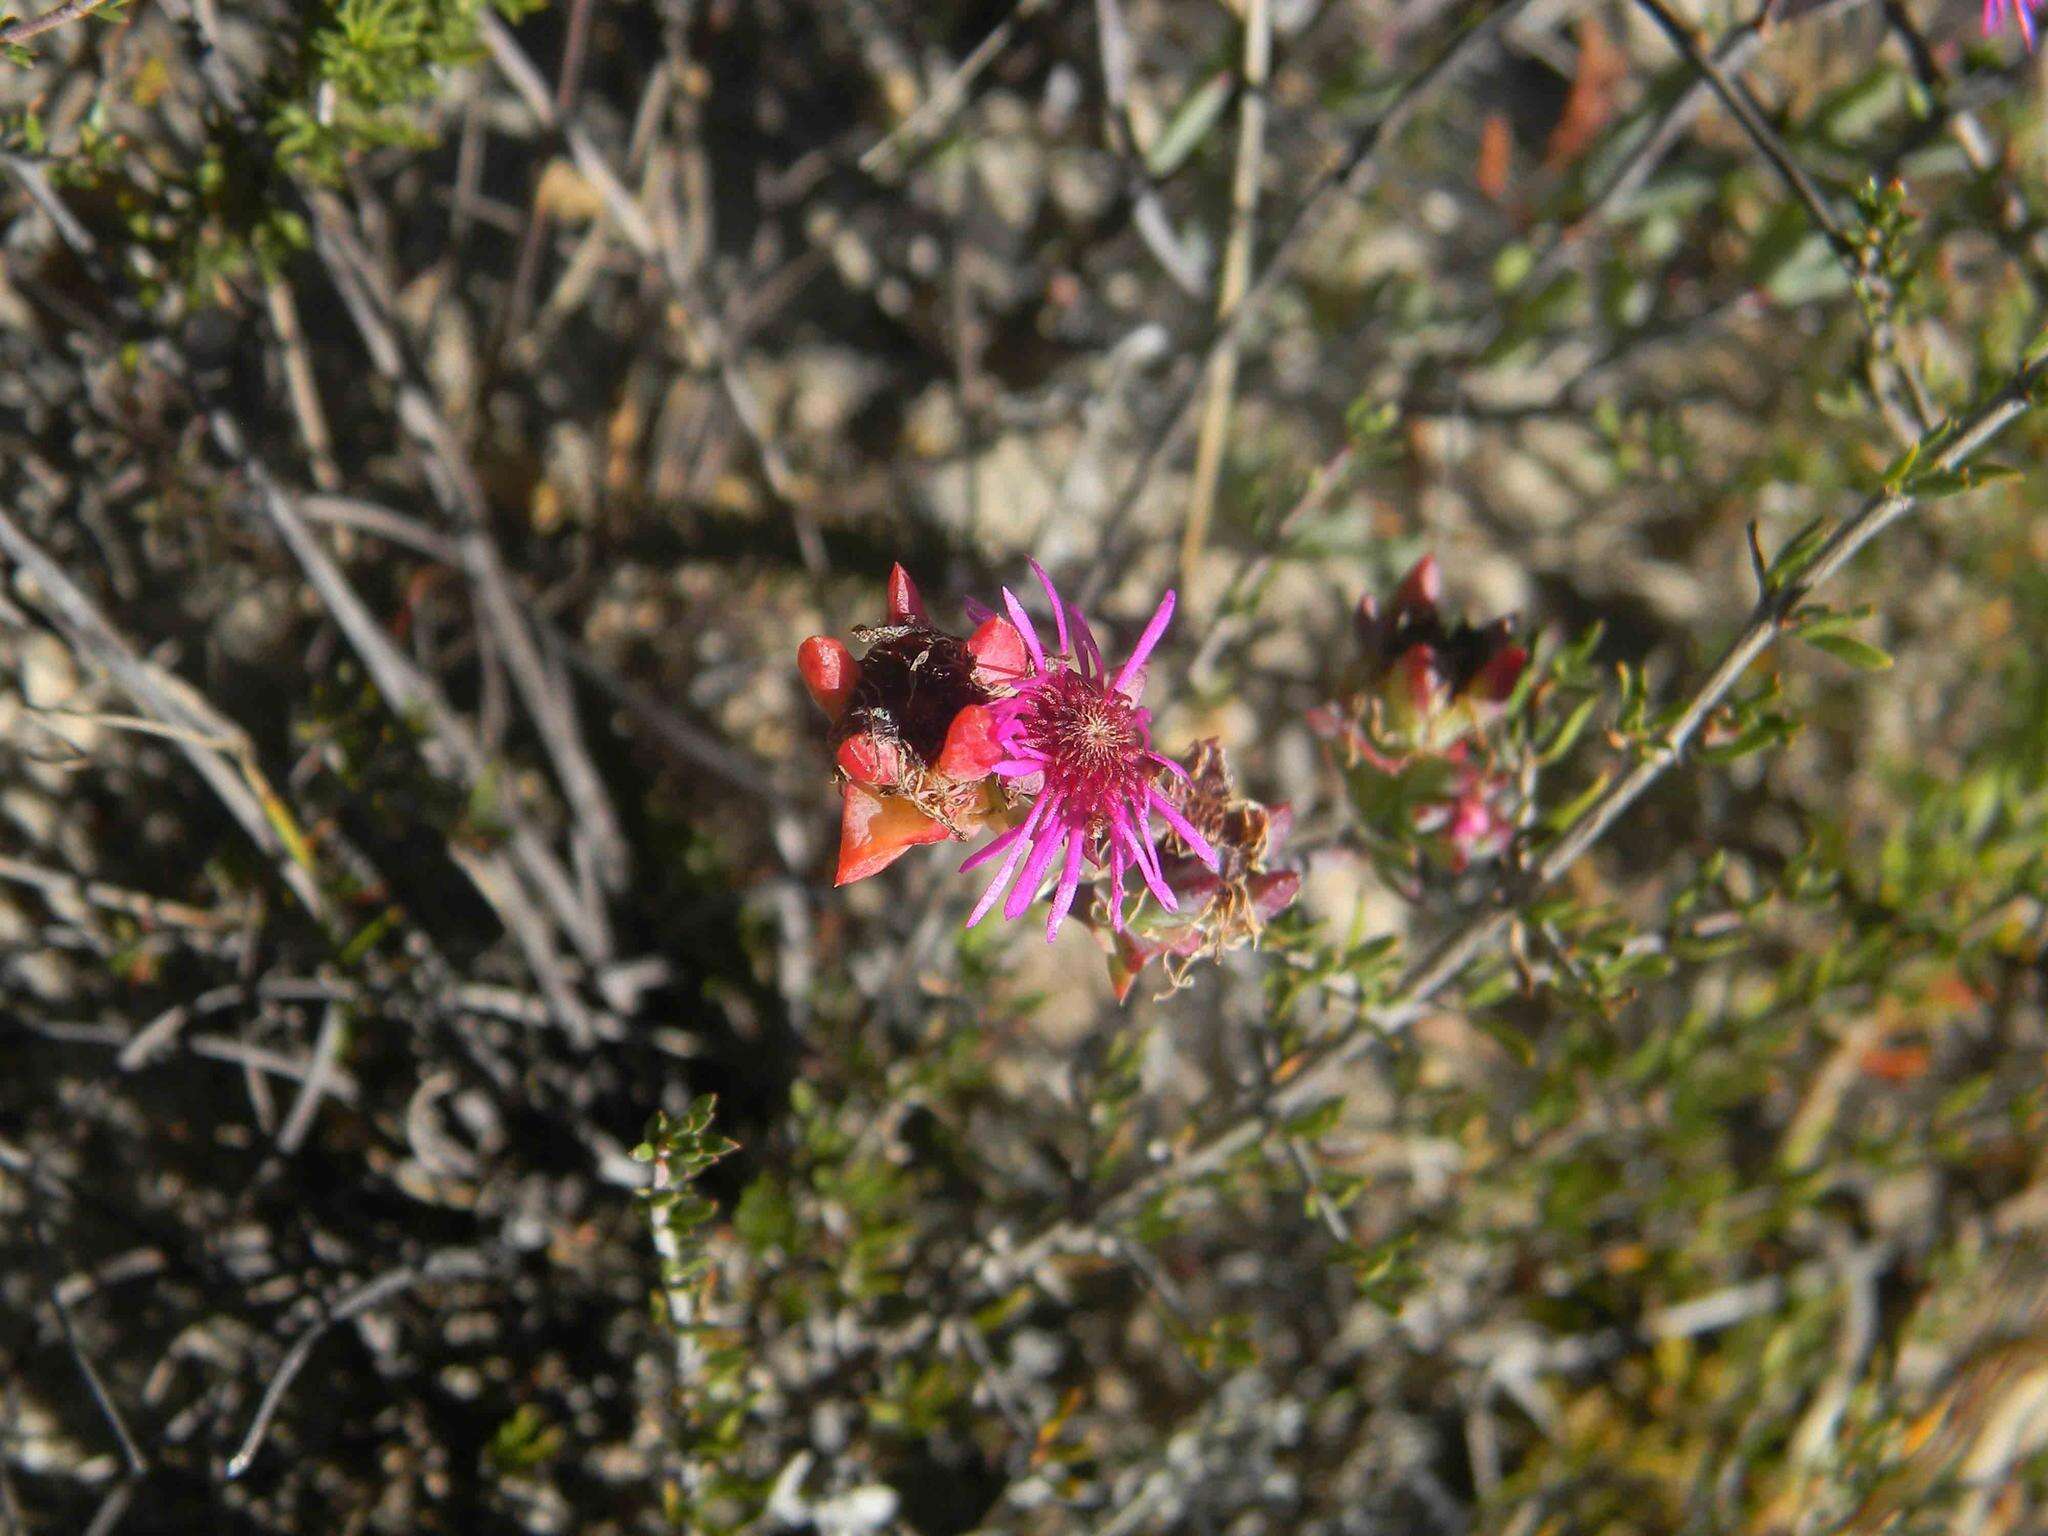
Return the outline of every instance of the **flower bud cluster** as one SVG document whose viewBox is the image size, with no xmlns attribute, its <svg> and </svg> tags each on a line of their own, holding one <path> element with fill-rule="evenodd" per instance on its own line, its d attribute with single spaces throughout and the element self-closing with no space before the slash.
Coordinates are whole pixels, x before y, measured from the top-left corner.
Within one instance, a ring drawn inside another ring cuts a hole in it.
<svg viewBox="0 0 2048 1536">
<path fill-rule="evenodd" d="M 1513 779 L 1492 760 L 1488 734 L 1516 693 L 1530 655 L 1505 617 L 1482 626 L 1446 621 L 1441 610 L 1441 572 L 1434 556 L 1425 556 L 1407 574 L 1384 609 L 1368 594 L 1354 617 L 1363 653 L 1339 702 L 1309 712 L 1310 727 L 1331 744 L 1368 826 L 1439 865 L 1458 872 L 1503 852 L 1515 829 L 1519 796 Z"/>
</svg>

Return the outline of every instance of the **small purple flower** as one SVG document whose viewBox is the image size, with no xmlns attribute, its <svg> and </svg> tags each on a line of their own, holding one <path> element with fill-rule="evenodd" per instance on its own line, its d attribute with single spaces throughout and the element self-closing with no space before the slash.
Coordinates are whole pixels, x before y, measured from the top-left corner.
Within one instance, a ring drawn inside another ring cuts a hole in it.
<svg viewBox="0 0 2048 1536">
<path fill-rule="evenodd" d="M 2036 46 L 2037 33 L 2034 11 L 2044 5 L 2044 0 L 1983 0 L 1982 19 L 1982 30 L 1987 37 L 1995 34 L 2010 20 L 2016 21 L 2026 46 L 2030 51 Z"/>
<path fill-rule="evenodd" d="M 992 772 L 1035 797 L 1023 820 L 962 863 L 963 872 L 1000 857 L 1002 866 L 969 917 L 969 928 L 980 921 L 1015 874 L 1003 912 L 1014 920 L 1030 905 L 1055 857 L 1062 859 L 1047 926 L 1050 942 L 1073 905 L 1085 858 L 1110 871 L 1112 927 L 1122 929 L 1126 871 L 1134 868 L 1161 906 L 1178 910 L 1149 827 L 1154 810 L 1211 870 L 1217 868 L 1217 854 L 1156 784 L 1162 769 L 1186 777 L 1180 765 L 1150 748 L 1150 711 L 1140 706 L 1145 662 L 1169 624 L 1176 598 L 1167 592 L 1129 657 L 1112 677 L 1083 615 L 1062 600 L 1044 570 L 1033 560 L 1031 568 L 1051 604 L 1057 646 L 1049 651 L 1022 605 L 1007 587 L 1002 594 L 1007 614 L 1025 641 L 1028 670 L 1014 681 L 1014 692 L 990 705 L 1001 757 Z"/>
</svg>

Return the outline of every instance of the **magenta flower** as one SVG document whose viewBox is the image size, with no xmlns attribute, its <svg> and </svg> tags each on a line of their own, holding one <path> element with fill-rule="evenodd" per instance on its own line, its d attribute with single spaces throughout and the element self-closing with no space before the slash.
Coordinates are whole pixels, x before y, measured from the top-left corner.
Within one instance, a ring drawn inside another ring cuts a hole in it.
<svg viewBox="0 0 2048 1536">
<path fill-rule="evenodd" d="M 1007 587 L 1002 594 L 1007 613 L 1025 641 L 1028 670 L 1014 680 L 1012 693 L 990 705 L 1000 757 L 992 773 L 1035 797 L 1023 820 L 962 863 L 963 872 L 1000 857 L 999 873 L 975 906 L 967 926 L 978 924 L 1015 874 L 1002 912 L 1014 920 L 1030 905 L 1055 857 L 1062 859 L 1047 926 L 1050 942 L 1073 905 L 1086 859 L 1110 870 L 1110 923 L 1122 929 L 1126 872 L 1134 868 L 1162 908 L 1178 910 L 1150 830 L 1154 810 L 1212 871 L 1217 867 L 1217 853 L 1156 785 L 1162 769 L 1186 777 L 1184 768 L 1150 748 L 1150 711 L 1140 706 L 1145 662 L 1170 622 L 1176 598 L 1167 592 L 1127 660 L 1112 677 L 1083 615 L 1064 603 L 1040 565 L 1030 565 L 1052 608 L 1057 647 L 1049 652 L 1021 603 Z"/>
<path fill-rule="evenodd" d="M 2026 46 L 2031 51 L 2036 44 L 2037 36 L 2034 12 L 2045 0 L 1983 0 L 1982 19 L 1982 30 L 1987 37 L 1993 35 L 2005 25 L 2008 20 L 2016 20 Z"/>
</svg>

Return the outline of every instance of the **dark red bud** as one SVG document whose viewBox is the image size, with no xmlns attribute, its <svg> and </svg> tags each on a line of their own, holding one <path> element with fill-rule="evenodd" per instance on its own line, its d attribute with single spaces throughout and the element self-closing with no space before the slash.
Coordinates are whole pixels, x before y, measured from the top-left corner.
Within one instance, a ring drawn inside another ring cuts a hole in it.
<svg viewBox="0 0 2048 1536">
<path fill-rule="evenodd" d="M 887 610 L 890 621 L 894 623 L 915 622 L 921 624 L 929 624 L 926 608 L 915 584 L 903 564 L 892 564 L 887 583 Z"/>
<path fill-rule="evenodd" d="M 1407 689 L 1409 705 L 1418 717 L 1427 718 L 1440 706 L 1440 686 L 1434 653 L 1427 644 L 1416 644 L 1405 651 L 1396 663 Z"/>
<path fill-rule="evenodd" d="M 1434 613 L 1441 599 L 1441 570 L 1433 553 L 1422 557 L 1404 578 L 1395 592 L 1391 606 L 1391 616 L 1397 618 L 1409 614 L 1426 617 Z"/>
<path fill-rule="evenodd" d="M 1301 877 L 1298 871 L 1283 869 L 1266 872 L 1253 876 L 1249 883 L 1249 890 L 1255 913 L 1261 922 L 1271 921 L 1294 902 L 1299 893 Z"/>
<path fill-rule="evenodd" d="M 1490 658 L 1474 679 L 1473 688 L 1478 698 L 1491 703 L 1504 703 L 1512 696 L 1529 661 L 1529 650 L 1518 644 L 1510 644 Z"/>
</svg>

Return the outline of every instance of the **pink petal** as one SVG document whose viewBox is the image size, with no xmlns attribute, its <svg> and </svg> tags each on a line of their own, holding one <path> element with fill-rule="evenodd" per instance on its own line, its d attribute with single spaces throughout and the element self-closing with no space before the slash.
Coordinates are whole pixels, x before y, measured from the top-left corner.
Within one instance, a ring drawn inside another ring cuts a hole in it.
<svg viewBox="0 0 2048 1536">
<path fill-rule="evenodd" d="M 998 854 L 1008 849 L 1029 836 L 1030 831 L 1039 818 L 1039 807 L 1035 804 L 1025 821 L 1001 833 L 988 844 L 968 856 L 958 868 L 958 872 L 965 873 L 985 863 Z"/>
<path fill-rule="evenodd" d="M 1055 623 L 1060 654 L 1065 655 L 1071 650 L 1065 611 L 1066 606 L 1061 600 L 1048 575 L 1036 560 L 1027 558 L 1027 563 L 1044 591 L 1052 611 Z"/>
<path fill-rule="evenodd" d="M 1160 639 L 1172 617 L 1176 600 L 1175 592 L 1168 589 L 1134 649 L 1123 665 L 1112 685 L 1118 692 L 1126 691 L 1125 684 L 1138 672 Z"/>
<path fill-rule="evenodd" d="M 1047 924 L 1047 942 L 1053 942 L 1074 901 L 1080 877 L 1080 870 L 1085 840 L 1078 834 L 1068 839 L 1066 860 L 1055 894 Z"/>
<path fill-rule="evenodd" d="M 1011 621 L 1025 640 L 1027 650 L 1038 672 L 1045 671 L 1045 654 L 1038 635 L 1031 620 L 1014 594 L 1006 586 L 1002 591 L 1002 596 Z"/>
<path fill-rule="evenodd" d="M 1017 835 L 997 875 L 978 900 L 965 925 L 970 930 L 988 913 L 999 893 L 1007 883 L 1026 847 L 1028 835 L 1038 820 L 1043 801 L 1034 806 L 1029 817 L 1016 831 Z"/>
<path fill-rule="evenodd" d="M 1165 881 L 1157 852 L 1141 819 L 1135 827 L 1126 823 L 1123 829 L 1136 865 L 1146 885 L 1166 911 L 1178 911 L 1178 900 Z"/>
<path fill-rule="evenodd" d="M 1149 801 L 1167 823 L 1202 861 L 1214 872 L 1218 867 L 1218 855 L 1180 810 L 1155 788 L 1148 788 Z"/>
<path fill-rule="evenodd" d="M 1003 912 L 1006 919 L 1014 920 L 1024 912 L 1035 898 L 1046 868 L 1063 843 L 1074 834 L 1062 822 L 1049 818 L 1039 831 L 1031 853 L 1004 903 Z"/>
<path fill-rule="evenodd" d="M 1097 681 L 1107 672 L 1102 651 L 1085 618 L 1078 610 L 1073 610 L 1070 616 L 1078 642 L 1076 654 L 1084 677 Z"/>
</svg>

